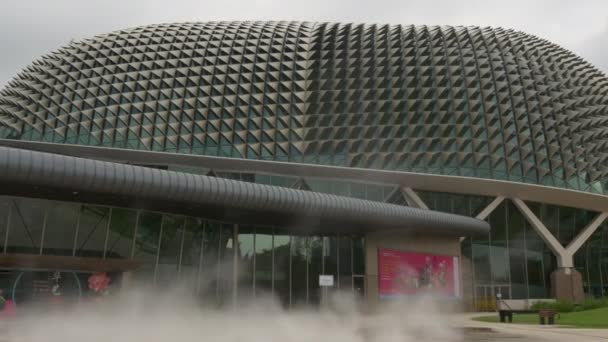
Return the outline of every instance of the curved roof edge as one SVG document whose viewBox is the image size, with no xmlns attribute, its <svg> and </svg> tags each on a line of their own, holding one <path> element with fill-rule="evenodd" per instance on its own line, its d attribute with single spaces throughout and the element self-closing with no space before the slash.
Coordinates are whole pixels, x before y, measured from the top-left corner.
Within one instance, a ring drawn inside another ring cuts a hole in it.
<svg viewBox="0 0 608 342">
<path fill-rule="evenodd" d="M 390 204 L 267 185 L 244 182 L 208 176 L 204 176 L 63 155 L 0 146 L 0 181 L 6 194 L 11 194 L 13 189 L 45 189 L 49 191 L 75 194 L 71 201 L 79 201 L 78 195 L 83 194 L 90 196 L 114 196 L 136 203 L 143 203 L 147 201 L 167 203 L 168 209 L 177 204 L 181 206 L 191 206 L 193 211 L 203 212 L 206 208 L 219 208 L 236 212 L 256 212 L 261 223 L 273 215 L 289 219 L 292 226 L 307 226 L 303 221 L 314 222 L 322 229 L 326 226 L 348 225 L 348 230 L 365 230 L 369 231 L 404 230 L 461 235 L 481 234 L 488 233 L 490 228 L 487 222 L 463 216 Z M 252 216 L 247 216 L 250 223 L 258 223 L 250 220 Z"/>
<path fill-rule="evenodd" d="M 187 167 L 201 167 L 219 171 L 238 172 L 245 170 L 256 173 L 283 175 L 298 177 L 359 182 L 372 182 L 405 186 L 418 190 L 488 196 L 496 197 L 517 198 L 527 201 L 538 202 L 561 206 L 572 207 L 601 212 L 608 212 L 608 195 L 555 187 L 511 181 L 479 178 L 372 169 L 352 168 L 301 163 L 245 159 L 126 149 L 107 147 L 76 145 L 4 139 L 0 139 L 0 146 L 4 146 L 79 157 L 145 165 L 171 165 Z"/>
</svg>

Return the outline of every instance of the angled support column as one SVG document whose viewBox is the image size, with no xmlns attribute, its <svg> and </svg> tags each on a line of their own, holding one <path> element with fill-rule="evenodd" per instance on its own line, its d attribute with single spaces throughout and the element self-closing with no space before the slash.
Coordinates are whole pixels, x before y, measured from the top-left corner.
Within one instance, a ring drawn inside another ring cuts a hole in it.
<svg viewBox="0 0 608 342">
<path fill-rule="evenodd" d="M 582 246 L 593 234 L 597 229 L 608 217 L 608 213 L 601 213 L 581 231 L 579 233 L 568 245 L 565 249 L 567 253 L 569 253 L 573 257 L 574 255 Z"/>
<path fill-rule="evenodd" d="M 476 217 L 477 219 L 481 220 L 485 220 L 505 199 L 503 196 L 498 196 L 479 213 Z"/>
<path fill-rule="evenodd" d="M 484 220 L 506 199 L 502 196 L 498 196 L 482 210 L 479 214 L 475 216 L 475 218 L 480 220 Z M 460 242 L 464 241 L 466 237 L 460 237 Z"/>
<path fill-rule="evenodd" d="M 308 187 L 304 178 L 301 177 L 297 179 L 290 187 L 296 189 L 302 189 L 307 190 Z"/>
<path fill-rule="evenodd" d="M 574 255 L 608 217 L 608 213 L 601 213 L 591 222 L 564 248 L 561 244 L 521 199 L 512 199 L 515 204 L 535 230 L 549 247 L 557 258 L 559 268 L 551 273 L 551 291 L 553 296 L 558 299 L 562 299 L 571 300 L 576 303 L 580 303 L 584 298 L 583 284 L 581 274 L 574 267 L 573 259 Z"/>
<path fill-rule="evenodd" d="M 429 208 L 424 202 L 417 194 L 414 190 L 408 187 L 402 187 L 401 190 L 406 200 L 410 206 L 421 209 L 425 209 L 428 210 Z"/>
<path fill-rule="evenodd" d="M 512 201 L 530 224 L 555 255 L 557 259 L 559 267 L 565 267 L 570 268 L 574 267 L 573 264 L 572 258 L 568 258 L 565 252 L 565 248 L 561 244 L 553 235 L 549 230 L 542 222 L 529 208 L 522 200 L 515 198 Z"/>
<path fill-rule="evenodd" d="M 401 189 L 400 187 L 395 187 L 383 200 L 383 202 L 388 203 L 391 198 L 397 193 L 398 193 L 402 194 Z"/>
</svg>

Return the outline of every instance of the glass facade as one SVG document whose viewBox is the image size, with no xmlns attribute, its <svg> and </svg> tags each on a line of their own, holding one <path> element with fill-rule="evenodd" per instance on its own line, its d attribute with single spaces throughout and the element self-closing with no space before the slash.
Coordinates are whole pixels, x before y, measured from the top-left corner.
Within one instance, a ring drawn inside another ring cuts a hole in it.
<svg viewBox="0 0 608 342">
<path fill-rule="evenodd" d="M 473 269 L 472 290 L 479 309 L 488 309 L 483 307 L 484 300 L 492 298 L 499 292 L 505 299 L 551 298 L 550 275 L 557 267 L 556 258 L 536 232 L 513 203 L 509 200 L 504 200 L 487 218 L 491 226 L 491 231 L 488 236 L 468 238 L 462 242 L 462 253 L 464 258 L 470 260 Z M 583 246 L 574 257 L 575 268 L 582 273 L 585 293 L 591 296 L 608 296 L 608 224 L 604 223 Z M 528 205 L 533 212 L 562 244 L 566 245 L 586 226 L 596 217 L 597 213 L 581 209 L 563 207 L 540 203 L 529 202 Z M 463 215 L 474 216 L 478 214 L 491 202 L 492 198 L 480 196 L 418 191 L 419 196 L 431 209 Z"/>
<path fill-rule="evenodd" d="M 608 223 L 604 222 L 589 239 L 579 250 L 575 256 L 575 266 L 582 274 L 584 279 L 583 283 L 585 292 L 597 297 L 608 297 Z"/>
<path fill-rule="evenodd" d="M 539 38 L 511 30 L 471 27 L 281 22 L 212 22 L 146 26 L 113 32 L 84 42 L 75 42 L 34 63 L 38 67 L 26 69 L 0 93 L 0 138 L 260 160 L 267 160 L 498 179 L 608 194 L 606 146 L 593 136 L 607 133 L 604 123 L 591 130 L 579 130 L 589 115 L 586 106 L 570 106 L 568 101 L 582 102 L 605 113 L 606 76 L 568 51 Z M 552 81 L 552 91 L 546 91 L 547 79 Z"/>
<path fill-rule="evenodd" d="M 74 42 L 24 71 L 0 93 L 0 138 L 187 154 L 496 179 L 608 195 L 606 144 L 595 136 L 606 136 L 606 125 L 587 130 L 588 107 L 606 112 L 604 97 L 608 79 L 581 59 L 549 42 L 520 32 L 492 28 L 280 22 L 217 22 L 146 26 L 104 35 L 102 41 Z M 361 288 L 364 263 L 360 236 L 293 236 L 276 227 L 239 226 L 197 218 L 118 208 L 0 196 L 0 241 L 2 252 L 140 260 L 134 279 L 169 287 L 174 278 L 186 280 L 195 291 L 222 302 L 272 293 L 288 306 L 296 302 L 315 303 L 320 300 L 316 276 L 323 273 L 335 275 L 338 287 Z M 462 245 L 463 255 L 471 261 L 473 292 L 476 298 L 493 298 L 497 292 L 508 298 L 537 298 L 549 296 L 549 275 L 556 266 L 555 257 L 513 204 L 506 200 L 487 218 L 493 229 L 488 236 L 469 238 Z M 168 169 L 405 205 L 407 201 L 395 186 L 339 181 L 161 166 Z M 605 222 L 575 256 L 575 266 L 583 275 L 586 293 L 604 297 L 608 281 L 607 228 Z M 563 246 L 568 244 L 598 213 L 537 203 L 527 204 Z M 421 198 L 432 210 L 476 216 L 493 198 L 420 191 Z M 589 106 L 570 106 L 570 101 L 583 102 Z M 548 78 L 552 91 L 546 91 Z"/>
<path fill-rule="evenodd" d="M 335 288 L 362 291 L 364 286 L 364 236 L 331 234 L 325 235 L 298 235 L 278 227 L 235 224 L 141 210 L 5 196 L 0 198 L 0 241 L 2 252 L 91 257 L 110 259 L 132 259 L 142 263 L 133 274 L 134 281 L 168 288 L 177 284 L 187 287 L 210 303 L 221 305 L 252 300 L 264 296 L 273 296 L 285 307 L 303 304 L 319 304 L 323 298 L 317 280 L 320 274 L 332 274 L 335 280 Z M 471 279 L 464 283 L 478 309 L 488 309 L 484 303 L 492 303 L 497 293 L 510 299 L 547 298 L 551 296 L 550 273 L 557 268 L 556 258 L 511 200 L 505 200 L 486 218 L 491 226 L 490 234 L 462 240 L 463 262 L 470 263 Z M 212 175 L 247 181 L 282 186 L 403 205 L 408 204 L 398 187 L 384 184 L 370 184 L 242 173 L 218 173 Z M 585 292 L 591 296 L 608 296 L 608 222 L 604 222 L 574 256 L 575 267 L 583 276 Z M 547 227 L 562 245 L 566 245 L 598 215 L 586 210 L 529 202 L 530 209 Z M 422 191 L 415 191 L 430 209 L 473 217 L 478 214 L 492 201 L 492 197 Z M 9 283 L 2 288 L 10 292 Z"/>
<path fill-rule="evenodd" d="M 285 307 L 303 304 L 318 304 L 322 296 L 318 284 L 318 275 L 334 274 L 337 288 L 354 290 L 355 278 L 363 275 L 363 240 L 361 236 L 339 235 L 324 236 L 295 235 L 278 227 L 247 226 L 206 220 L 200 218 L 121 208 L 16 197 L 0 196 L 0 242 L 8 242 L 2 252 L 136 260 L 140 264 L 133 274 L 132 281 L 161 288 L 184 287 L 199 295 L 203 302 L 213 305 L 226 305 L 263 296 L 273 296 Z M 6 297 L 21 300 L 32 300 L 30 283 L 53 276 L 52 271 L 28 272 L 0 269 L 0 285 Z M 86 290 L 87 274 L 60 271 L 72 294 L 82 295 Z M 120 286 L 120 274 L 114 274 L 115 286 Z"/>
</svg>

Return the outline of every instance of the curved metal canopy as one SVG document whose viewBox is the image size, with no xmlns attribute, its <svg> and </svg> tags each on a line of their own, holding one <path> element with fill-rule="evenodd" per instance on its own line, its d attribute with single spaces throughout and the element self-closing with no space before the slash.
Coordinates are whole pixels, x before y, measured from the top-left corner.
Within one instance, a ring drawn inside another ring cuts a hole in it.
<svg viewBox="0 0 608 342">
<path fill-rule="evenodd" d="M 495 197 L 516 198 L 532 202 L 540 202 L 554 205 L 585 209 L 600 212 L 608 212 L 608 196 L 604 195 L 548 186 L 504 180 L 487 179 L 461 176 L 453 176 L 373 169 L 368 169 L 308 164 L 297 162 L 284 162 L 174 153 L 116 148 L 18 140 L 0 139 L 0 146 L 4 146 L 28 150 L 123 163 L 129 163 L 141 165 L 168 165 L 186 168 L 205 169 L 226 172 L 238 172 L 242 170 L 255 174 L 269 174 L 285 176 L 365 183 L 372 179 L 377 183 L 396 186 L 398 185 L 410 187 L 416 190 Z"/>
<path fill-rule="evenodd" d="M 303 231 L 334 229 L 340 231 L 406 230 L 459 235 L 486 234 L 490 231 L 487 222 L 463 216 L 384 203 L 294 189 L 144 167 L 0 146 L 0 194 L 22 194 L 39 197 L 108 204 L 181 213 L 225 220 L 237 223 L 264 224 L 280 224 L 292 229 L 299 229 Z"/>
</svg>

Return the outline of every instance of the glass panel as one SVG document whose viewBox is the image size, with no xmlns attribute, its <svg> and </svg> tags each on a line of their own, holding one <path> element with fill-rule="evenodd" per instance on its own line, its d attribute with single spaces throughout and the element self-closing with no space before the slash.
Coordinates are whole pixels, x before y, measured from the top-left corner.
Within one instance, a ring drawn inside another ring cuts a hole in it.
<svg viewBox="0 0 608 342">
<path fill-rule="evenodd" d="M 43 201 L 39 200 L 23 198 L 12 198 L 12 212 L 10 222 L 10 227 L 8 245 L 8 253 L 20 253 L 39 254 L 46 205 Z"/>
<path fill-rule="evenodd" d="M 492 278 L 492 283 L 496 285 L 509 283 L 509 265 L 508 242 L 507 243 L 508 235 L 506 220 L 506 207 L 504 202 L 491 213 L 489 220 L 491 228 L 490 237 L 491 242 L 490 253 L 490 266 Z"/>
<path fill-rule="evenodd" d="M 608 297 L 608 223 L 605 222 L 600 228 L 602 233 L 601 232 L 602 238 L 599 261 L 600 265 L 600 269 L 602 280 L 602 297 Z"/>
<path fill-rule="evenodd" d="M 481 239 L 474 239 L 472 243 L 472 253 L 474 268 L 475 280 L 476 284 L 490 284 L 491 280 L 490 279 L 491 274 L 490 269 L 489 246 L 487 240 Z"/>
<path fill-rule="evenodd" d="M 71 307 L 71 305 L 77 304 L 79 298 L 81 294 L 87 295 L 86 288 L 83 288 L 83 279 L 86 285 L 86 276 L 82 273 L 46 271 L 39 270 L 35 271 L 19 270 L 2 272 L 3 282 L 3 289 L 6 285 L 7 291 L 4 295 L 5 300 L 15 300 L 14 304 L 20 308 L 23 306 L 48 307 L 47 305 L 53 306 L 53 303 L 58 297 L 47 294 L 41 294 L 41 289 L 46 288 L 49 293 L 54 286 L 61 294 L 61 304 Z"/>
<path fill-rule="evenodd" d="M 512 299 L 528 299 L 527 280 L 525 234 L 525 228 L 526 222 L 524 217 L 511 201 L 509 201 L 507 206 L 509 227 L 509 259 L 511 282 Z"/>
<path fill-rule="evenodd" d="M 106 234 L 108 226 L 108 221 L 110 213 L 110 209 L 106 207 L 102 207 L 83 205 L 81 208 L 79 229 L 77 238 L 76 251 L 76 256 L 93 257 L 103 257 L 104 253 L 104 247 L 106 239 Z"/>
<path fill-rule="evenodd" d="M 253 295 L 254 267 L 254 257 L 255 253 L 254 244 L 255 235 L 253 226 L 239 226 L 238 247 L 237 251 L 239 272 L 238 275 L 238 297 L 239 301 L 249 301 Z"/>
<path fill-rule="evenodd" d="M 337 286 L 342 289 L 352 289 L 352 240 L 350 236 L 340 236 L 338 241 L 339 247 L 339 263 L 338 267 L 339 269 L 337 282 Z"/>
<path fill-rule="evenodd" d="M 131 252 L 137 218 L 137 211 L 117 208 L 113 208 L 111 218 L 108 242 L 108 251 L 105 253 L 107 258 L 129 259 L 131 256 Z"/>
<path fill-rule="evenodd" d="M 496 301 L 494 297 L 490 286 L 475 286 L 475 305 L 477 311 L 494 311 L 496 308 Z"/>
<path fill-rule="evenodd" d="M 343 196 L 350 196 L 350 186 L 348 183 L 340 182 L 334 182 L 334 192 L 336 195 Z"/>
<path fill-rule="evenodd" d="M 373 201 L 378 201 L 380 202 L 384 200 L 383 187 L 378 185 L 373 185 L 369 184 L 371 185 L 367 185 L 366 199 Z"/>
<path fill-rule="evenodd" d="M 588 260 L 590 252 L 586 242 L 577 252 L 573 257 L 573 261 L 575 269 L 581 274 L 583 285 L 583 290 L 587 295 L 591 295 L 592 290 L 590 280 L 591 276 L 590 273 Z"/>
<path fill-rule="evenodd" d="M 544 256 L 543 254 L 544 250 L 544 243 L 530 225 L 526 224 L 525 232 L 528 278 L 529 294 L 530 298 L 546 298 L 547 293 L 545 287 L 545 276 L 543 264 Z"/>
<path fill-rule="evenodd" d="M 602 297 L 604 292 L 603 285 L 601 262 L 602 262 L 601 258 L 604 253 L 602 250 L 602 240 L 603 230 L 601 226 L 596 231 L 574 256 L 576 269 L 581 273 L 585 285 L 584 288 L 585 292 L 591 296 L 596 297 Z"/>
<path fill-rule="evenodd" d="M 357 183 L 353 183 L 352 185 L 351 183 L 351 192 L 350 196 L 353 197 L 362 199 L 366 199 L 366 188 L 364 184 Z"/>
<path fill-rule="evenodd" d="M 308 270 L 308 238 L 301 236 L 292 236 L 291 251 L 291 260 L 292 264 L 291 277 L 292 299 L 291 297 L 292 306 L 301 305 L 307 303 L 307 282 Z"/>
<path fill-rule="evenodd" d="M 166 287 L 173 285 L 176 286 L 175 281 L 177 278 L 183 231 L 184 217 L 171 215 L 163 215 L 162 233 L 160 245 L 159 262 L 157 268 L 157 279 L 156 281 L 158 285 Z"/>
<path fill-rule="evenodd" d="M 454 194 L 456 195 L 452 195 L 451 208 L 453 208 L 452 212 L 455 214 L 466 216 L 472 216 L 470 212 L 471 210 L 470 205 L 469 196 Z"/>
<path fill-rule="evenodd" d="M 44 239 L 43 254 L 60 255 L 65 255 L 69 256 L 73 255 L 74 249 L 74 240 L 77 228 L 79 218 L 78 217 L 80 210 L 80 205 L 76 204 L 60 202 L 48 202 L 47 220 Z"/>
<path fill-rule="evenodd" d="M 309 304 L 317 305 L 321 303 L 321 290 L 319 286 L 319 277 L 322 273 L 323 251 L 323 238 L 319 237 L 310 237 L 309 248 L 310 257 L 309 260 L 309 275 L 308 279 L 309 295 Z"/>
<path fill-rule="evenodd" d="M 577 215 L 577 212 L 583 212 L 585 211 L 574 209 L 575 208 L 559 207 L 559 233 L 556 237 L 564 247 L 571 241 L 574 236 L 575 232 L 575 227 Z M 586 226 L 587 222 L 580 222 L 582 227 Z"/>
<path fill-rule="evenodd" d="M 218 255 L 219 251 L 221 226 L 219 223 L 206 221 L 204 225 L 203 246 L 201 271 L 198 276 L 198 290 L 202 297 L 204 299 L 209 303 L 217 303 L 219 294 L 218 271 L 219 273 L 218 262 Z"/>
<path fill-rule="evenodd" d="M 333 182 L 325 180 L 315 179 L 307 179 L 306 182 L 309 186 L 312 191 L 324 193 L 333 193 Z"/>
<path fill-rule="evenodd" d="M 497 286 L 499 287 L 495 287 L 495 292 L 494 296 L 495 298 L 497 294 L 500 294 L 502 299 L 512 299 L 510 286 Z"/>
<path fill-rule="evenodd" d="M 0 253 L 4 251 L 4 247 L 6 230 L 8 226 L 8 222 L 10 214 L 9 215 L 10 209 L 10 198 L 0 196 Z M 1 282 L 3 278 L 0 277 Z M 2 288 L 1 286 L 0 284 L 0 288 Z"/>
<path fill-rule="evenodd" d="M 540 216 L 538 216 L 544 224 L 551 232 L 556 238 L 559 234 L 559 207 L 542 203 L 539 204 Z"/>
<path fill-rule="evenodd" d="M 468 216 L 474 216 L 479 214 L 488 205 L 493 201 L 493 199 L 488 197 L 469 196 L 470 210 L 470 215 Z"/>
<path fill-rule="evenodd" d="M 544 290 L 545 296 L 550 296 L 551 290 L 550 285 L 551 283 L 550 276 L 553 271 L 557 269 L 557 260 L 555 256 L 547 246 L 543 244 L 543 256 L 542 265 L 544 272 Z"/>
<path fill-rule="evenodd" d="M 423 202 L 432 210 L 437 210 L 438 203 L 437 198 L 439 198 L 438 193 L 418 190 L 416 192 Z"/>
<path fill-rule="evenodd" d="M 452 205 L 452 200 L 451 202 L 452 197 L 457 196 L 457 195 L 450 194 L 444 193 L 436 193 L 435 210 L 451 213 L 453 212 Z"/>
<path fill-rule="evenodd" d="M 365 275 L 365 258 L 364 237 L 353 237 L 353 274 L 358 275 Z"/>
<path fill-rule="evenodd" d="M 135 272 L 135 279 L 139 281 L 150 282 L 150 279 L 154 279 L 154 275 L 159 243 L 159 236 L 161 228 L 162 215 L 160 214 L 148 212 L 140 212 L 136 234 L 134 255 L 134 259 L 142 263 Z"/>
<path fill-rule="evenodd" d="M 222 224 L 220 232 L 220 250 L 219 255 L 220 259 L 220 263 L 218 263 L 218 272 L 219 278 L 218 297 L 220 300 L 219 304 L 228 304 L 232 302 L 234 271 L 235 251 L 233 247 L 236 243 L 234 240 L 234 225 L 230 224 Z"/>
<path fill-rule="evenodd" d="M 272 292 L 272 250 L 273 246 L 272 229 L 257 227 L 255 237 L 255 296 L 266 295 Z"/>
<path fill-rule="evenodd" d="M 572 232 L 568 235 L 564 234 L 564 240 L 568 239 L 568 243 L 578 234 L 589 224 L 591 223 L 598 213 L 593 212 L 579 209 L 576 209 L 574 226 Z M 567 246 L 567 243 L 563 244 Z"/>
<path fill-rule="evenodd" d="M 180 279 L 193 289 L 196 289 L 198 269 L 201 256 L 201 246 L 203 238 L 204 221 L 197 218 L 186 218 L 184 242 L 182 254 L 182 259 L 180 273 Z"/>
<path fill-rule="evenodd" d="M 462 281 L 463 279 L 462 287 L 463 301 L 467 308 L 472 308 L 474 305 L 474 292 L 475 280 L 473 272 L 472 253 L 472 248 L 471 237 L 464 239 L 461 243 L 461 251 Z"/>
<path fill-rule="evenodd" d="M 323 273 L 327 275 L 334 275 L 334 281 L 337 282 L 338 250 L 337 239 L 334 235 L 330 237 L 323 237 L 323 263 L 324 261 L 323 269 Z"/>
<path fill-rule="evenodd" d="M 15 296 L 18 297 L 23 295 L 19 284 L 15 285 L 18 275 L 22 272 L 18 270 L 2 270 L 0 273 L 0 288 L 3 292 L 3 297 L 7 300 L 11 299 Z"/>
<path fill-rule="evenodd" d="M 364 297 L 365 293 L 365 277 L 361 276 L 353 276 L 353 285 L 355 293 L 359 295 L 360 297 Z"/>
<path fill-rule="evenodd" d="M 285 307 L 289 306 L 290 281 L 289 277 L 290 271 L 290 236 L 286 235 L 279 235 L 275 233 L 274 238 L 274 282 L 273 286 L 275 295 L 278 299 Z"/>
</svg>

